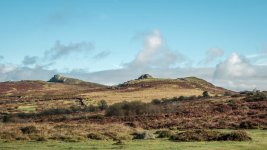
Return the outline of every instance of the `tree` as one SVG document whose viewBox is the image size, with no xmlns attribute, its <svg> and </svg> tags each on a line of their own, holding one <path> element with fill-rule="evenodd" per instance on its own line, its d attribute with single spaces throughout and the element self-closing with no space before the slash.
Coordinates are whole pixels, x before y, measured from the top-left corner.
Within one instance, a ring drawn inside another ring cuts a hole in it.
<svg viewBox="0 0 267 150">
<path fill-rule="evenodd" d="M 204 91 L 202 95 L 204 96 L 202 97 L 209 97 L 209 95 L 208 91 Z"/>
</svg>

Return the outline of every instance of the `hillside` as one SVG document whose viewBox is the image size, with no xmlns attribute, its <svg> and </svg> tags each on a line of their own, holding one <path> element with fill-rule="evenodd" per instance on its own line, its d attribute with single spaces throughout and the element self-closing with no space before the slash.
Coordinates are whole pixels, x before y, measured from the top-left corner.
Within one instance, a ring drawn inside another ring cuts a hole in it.
<svg viewBox="0 0 267 150">
<path fill-rule="evenodd" d="M 210 83 L 204 80 L 194 77 L 180 78 L 176 79 L 172 79 L 154 78 L 150 75 L 141 75 L 139 78 L 125 82 L 116 86 L 109 88 L 109 90 L 101 91 L 102 92 L 97 91 L 83 94 L 82 95 L 91 99 L 99 100 L 103 99 L 109 102 L 109 103 L 113 103 L 125 100 L 129 101 L 136 100 L 140 100 L 145 102 L 149 102 L 154 99 L 169 98 L 183 96 L 197 96 L 202 95 L 203 91 L 208 91 L 212 95 L 223 95 L 227 92 L 233 93 L 235 92 L 219 87 L 217 87 Z"/>
<path fill-rule="evenodd" d="M 66 108 L 75 107 L 83 105 L 89 106 L 90 105 L 96 105 L 101 100 L 105 100 L 109 104 L 111 104 L 123 101 L 130 101 L 139 100 L 145 102 L 149 102 L 154 99 L 172 98 L 182 96 L 198 96 L 202 95 L 203 91 L 208 91 L 210 95 L 224 95 L 225 92 L 233 92 L 216 86 L 204 80 L 195 77 L 191 77 L 174 79 L 169 79 L 153 78 L 151 75 L 145 74 L 134 80 L 131 80 L 121 84 L 111 87 L 89 82 L 57 75 L 51 78 L 49 82 L 41 81 L 29 81 L 7 82 L 0 83 L 0 106 L 0 111 L 3 113 L 13 112 L 11 113 L 22 112 L 37 112 L 52 108 Z"/>
<path fill-rule="evenodd" d="M 149 134 L 154 139 L 159 140 L 161 133 L 169 133 L 169 136 L 163 137 L 164 141 L 178 135 L 185 134 L 181 141 L 210 141 L 210 132 L 213 140 L 234 141 L 246 141 L 257 136 L 252 136 L 243 131 L 238 132 L 223 133 L 221 129 L 255 129 L 266 129 L 267 125 L 266 116 L 267 101 L 267 96 L 265 92 L 256 91 L 239 93 L 220 88 L 204 80 L 194 77 L 190 77 L 174 79 L 166 79 L 154 78 L 149 75 L 143 75 L 138 78 L 112 87 L 100 86 L 93 84 L 77 84 L 77 80 L 72 84 L 60 80 L 56 82 L 34 81 L 5 82 L 0 84 L 1 89 L 0 100 L 0 140 L 14 140 L 37 141 L 49 141 L 53 140 L 64 141 L 111 140 L 119 142 L 123 140 L 134 142 L 137 135 Z M 210 96 L 202 95 L 203 91 L 208 91 Z M 202 138 L 196 139 L 199 135 Z M 262 133 L 267 131 L 261 130 Z"/>
</svg>

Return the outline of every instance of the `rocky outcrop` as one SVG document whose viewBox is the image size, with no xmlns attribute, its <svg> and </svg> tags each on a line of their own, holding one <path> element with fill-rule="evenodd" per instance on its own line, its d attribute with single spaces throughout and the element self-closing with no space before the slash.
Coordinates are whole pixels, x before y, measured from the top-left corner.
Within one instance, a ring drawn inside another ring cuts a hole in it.
<svg viewBox="0 0 267 150">
<path fill-rule="evenodd" d="M 54 75 L 48 82 L 62 83 L 73 84 L 78 84 L 85 83 L 87 82 L 77 79 L 65 77 L 61 75 L 57 74 L 58 75 Z"/>
<path fill-rule="evenodd" d="M 154 78 L 150 75 L 148 74 L 145 74 L 141 75 L 138 79 L 138 80 L 149 79 Z"/>
</svg>

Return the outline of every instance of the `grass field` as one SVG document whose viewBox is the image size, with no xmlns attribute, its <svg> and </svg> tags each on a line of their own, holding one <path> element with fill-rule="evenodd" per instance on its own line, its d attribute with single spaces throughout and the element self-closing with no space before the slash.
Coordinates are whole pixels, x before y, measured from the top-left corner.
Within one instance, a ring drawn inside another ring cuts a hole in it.
<svg viewBox="0 0 267 150">
<path fill-rule="evenodd" d="M 170 98 L 182 96 L 202 95 L 203 91 L 202 91 L 198 89 L 178 89 L 180 88 L 173 86 L 175 87 L 167 87 L 153 88 L 149 88 L 136 91 L 128 91 L 124 92 L 114 91 L 109 91 L 93 92 L 87 93 L 82 95 L 90 99 L 97 100 L 97 101 L 101 100 L 105 100 L 110 104 L 111 104 L 123 101 L 130 101 L 139 100 L 143 102 L 149 102 L 154 99 Z"/>
<path fill-rule="evenodd" d="M 37 142 L 31 141 L 33 142 L 25 141 L 0 141 L 0 150 L 10 149 L 27 150 L 39 149 L 37 150 L 66 149 L 119 149 L 136 150 L 134 149 L 143 150 L 159 150 L 163 149 L 184 150 L 262 150 L 266 149 L 267 145 L 267 130 L 247 130 L 248 134 L 252 139 L 252 141 L 244 142 L 173 142 L 166 139 L 146 140 L 137 140 L 125 141 L 125 145 L 116 145 L 114 141 L 106 141 L 102 140 L 102 141 L 91 140 L 80 142 L 69 142 L 55 141 Z"/>
</svg>

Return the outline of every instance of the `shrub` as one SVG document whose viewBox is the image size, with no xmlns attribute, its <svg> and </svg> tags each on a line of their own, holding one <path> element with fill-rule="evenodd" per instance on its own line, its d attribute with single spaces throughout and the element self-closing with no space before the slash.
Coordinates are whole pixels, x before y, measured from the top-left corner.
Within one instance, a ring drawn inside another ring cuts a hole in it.
<svg viewBox="0 0 267 150">
<path fill-rule="evenodd" d="M 137 128 L 139 126 L 138 123 L 139 122 L 127 122 L 123 124 L 130 127 Z"/>
<path fill-rule="evenodd" d="M 91 104 L 92 105 L 89 105 L 86 109 L 87 112 L 95 112 L 99 110 L 99 107 L 97 107 Z"/>
<path fill-rule="evenodd" d="M 41 135 L 35 134 L 31 134 L 33 135 L 28 135 L 28 136 L 30 140 L 39 141 L 47 141 L 46 137 L 45 137 Z"/>
<path fill-rule="evenodd" d="M 59 136 L 52 137 L 49 139 L 58 140 L 59 140 L 67 142 L 77 142 L 82 139 L 75 137 L 67 135 L 61 135 Z"/>
<path fill-rule="evenodd" d="M 173 135 L 170 138 L 170 140 L 179 141 L 217 141 L 244 141 L 251 140 L 251 139 L 247 134 L 246 132 L 242 131 L 235 131 L 228 133 L 221 133 L 216 131 L 202 130 L 190 130 L 192 131 L 187 131 Z"/>
<path fill-rule="evenodd" d="M 73 110 L 69 109 L 57 108 L 53 109 L 48 109 L 43 111 L 37 114 L 41 116 L 50 115 L 58 115 L 65 114 L 69 114 L 73 113 Z"/>
<path fill-rule="evenodd" d="M 258 125 L 257 124 L 250 121 L 244 121 L 239 124 L 239 128 L 244 129 L 257 129 L 258 127 Z"/>
<path fill-rule="evenodd" d="M 232 131 L 234 132 L 226 133 L 221 133 L 219 137 L 218 136 L 218 141 L 247 141 L 252 139 L 247 135 L 248 134 L 244 131 Z"/>
<path fill-rule="evenodd" d="M 11 132 L 1 132 L 0 135 L 0 139 L 11 140 L 12 140 L 16 139 L 19 135 L 17 133 Z"/>
<path fill-rule="evenodd" d="M 232 95 L 231 92 L 227 91 L 224 93 L 224 96 L 231 96 Z"/>
<path fill-rule="evenodd" d="M 150 103 L 144 103 L 140 101 L 135 101 L 129 102 L 125 101 L 118 103 L 116 103 L 108 107 L 105 114 L 107 116 L 129 116 L 144 115 L 148 115 L 162 113 L 172 113 L 177 111 L 177 108 L 178 104 L 176 100 L 178 99 L 176 98 L 173 98 L 169 99 L 163 99 L 162 98 L 161 103 L 159 103 L 160 101 L 159 100 L 155 100 Z"/>
<path fill-rule="evenodd" d="M 102 100 L 98 102 L 98 108 L 101 110 L 106 110 L 108 107 L 108 105 L 106 101 L 104 100 Z"/>
<path fill-rule="evenodd" d="M 262 101 L 267 100 L 267 96 L 262 92 L 257 92 L 251 95 L 248 95 L 244 100 L 248 102 Z"/>
<path fill-rule="evenodd" d="M 38 137 L 34 140 L 39 141 L 46 141 L 48 140 L 44 137 L 40 136 L 41 137 Z"/>
<path fill-rule="evenodd" d="M 149 105 L 140 101 L 135 101 L 129 102 L 123 101 L 125 102 L 116 103 L 112 105 L 107 109 L 106 114 L 108 116 L 131 116 L 140 115 L 148 113 L 149 109 Z"/>
<path fill-rule="evenodd" d="M 209 97 L 209 95 L 208 91 L 205 91 L 202 93 L 203 97 Z"/>
<path fill-rule="evenodd" d="M 157 99 L 154 99 L 150 102 L 154 105 L 158 105 L 161 104 L 161 100 Z"/>
<path fill-rule="evenodd" d="M 238 103 L 237 105 L 236 101 L 232 100 L 228 100 L 230 101 L 227 101 L 228 106 L 229 106 L 233 109 L 237 109 L 238 107 Z"/>
<path fill-rule="evenodd" d="M 186 99 L 185 98 L 184 96 L 180 96 L 178 99 L 182 101 Z"/>
<path fill-rule="evenodd" d="M 95 140 L 105 140 L 108 138 L 103 135 L 98 133 L 89 133 L 87 136 L 87 138 Z"/>
<path fill-rule="evenodd" d="M 104 135 L 110 139 L 117 141 L 120 140 L 127 140 L 131 139 L 131 136 L 128 134 L 123 133 L 114 131 L 107 131 L 102 134 Z"/>
<path fill-rule="evenodd" d="M 168 130 L 162 130 L 158 131 L 155 133 L 159 135 L 156 137 L 161 138 L 168 138 L 172 136 L 173 134 L 173 132 Z"/>
<path fill-rule="evenodd" d="M 146 139 L 144 140 L 151 139 L 155 139 L 155 138 L 154 134 L 149 132 L 150 131 L 145 131 L 141 133 L 137 133 L 139 132 L 133 134 L 134 138 L 133 136 L 133 139 Z"/>
<path fill-rule="evenodd" d="M 9 115 L 5 115 L 4 117 L 3 115 L 2 122 L 5 123 L 10 122 L 12 117 Z"/>
<path fill-rule="evenodd" d="M 171 136 L 170 139 L 170 140 L 179 141 L 186 141 L 184 142 L 191 141 L 212 141 L 217 139 L 219 135 L 219 132 L 215 131 L 201 130 L 190 130 L 188 131 L 187 131 L 179 133 L 176 134 Z"/>
<path fill-rule="evenodd" d="M 126 143 L 125 142 L 121 140 L 117 140 L 117 142 L 112 145 L 125 145 Z"/>
<path fill-rule="evenodd" d="M 38 131 L 36 127 L 34 126 L 25 126 L 27 127 L 23 127 L 19 129 L 21 130 L 23 134 L 28 134 L 37 133 Z"/>
</svg>

